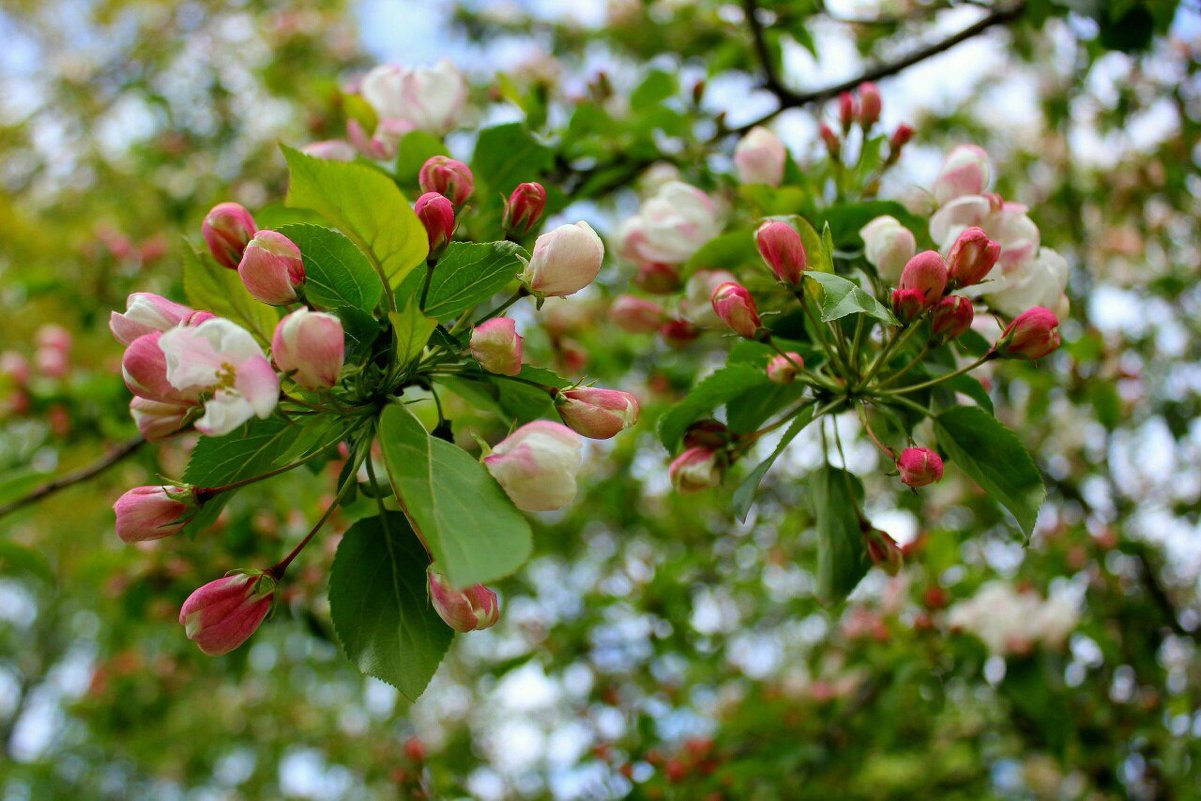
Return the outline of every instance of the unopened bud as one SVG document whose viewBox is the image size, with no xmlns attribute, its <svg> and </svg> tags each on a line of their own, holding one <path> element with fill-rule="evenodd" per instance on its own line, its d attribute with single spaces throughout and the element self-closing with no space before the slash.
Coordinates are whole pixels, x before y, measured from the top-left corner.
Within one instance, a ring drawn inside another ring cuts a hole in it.
<svg viewBox="0 0 1201 801">
<path fill-rule="evenodd" d="M 891 164 L 897 161 L 903 149 L 911 140 L 914 134 L 914 130 L 909 124 L 901 123 L 894 131 L 889 141 L 889 151 L 888 162 Z"/>
<path fill-rule="evenodd" d="M 953 288 L 972 286 L 983 280 L 993 268 L 1000 257 L 1001 245 L 992 239 L 979 227 L 973 226 L 965 229 L 955 241 L 948 255 L 948 271 L 949 285 Z"/>
<path fill-rule="evenodd" d="M 843 91 L 838 97 L 838 118 L 844 134 L 849 131 L 856 117 L 856 105 L 853 96 L 848 92 Z"/>
<path fill-rule="evenodd" d="M 896 576 L 903 565 L 904 558 L 902 550 L 891 536 L 880 530 L 873 528 L 864 533 L 869 557 L 873 563 L 891 576 Z"/>
<path fill-rule="evenodd" d="M 753 338 L 760 329 L 760 320 L 754 299 L 746 288 L 736 282 L 728 281 L 719 285 L 713 292 L 711 299 L 712 308 L 719 318 L 734 332 L 746 338 Z"/>
<path fill-rule="evenodd" d="M 970 328 L 974 318 L 974 312 L 972 304 L 968 298 L 957 295 L 943 297 L 934 308 L 931 319 L 931 339 L 936 343 L 940 344 L 956 339 Z"/>
<path fill-rule="evenodd" d="M 183 429 L 189 417 L 198 406 L 158 402 L 140 397 L 133 397 L 130 403 L 130 412 L 136 426 L 143 437 L 149 441 L 161 440 L 178 433 Z"/>
<path fill-rule="evenodd" d="M 798 373 L 804 367 L 804 361 L 800 354 L 792 352 L 776 356 L 769 361 L 766 370 L 769 380 L 777 384 L 786 385 L 794 382 Z"/>
<path fill-rule="evenodd" d="M 264 230 L 256 233 L 244 250 L 238 269 L 239 276 L 249 293 L 258 300 L 269 305 L 286 305 L 298 300 L 297 288 L 305 281 L 305 270 L 300 250 L 289 238 L 275 231 Z"/>
<path fill-rule="evenodd" d="M 413 210 L 427 232 L 429 256 L 435 258 L 439 256 L 453 237 L 455 226 L 454 206 L 448 198 L 438 192 L 427 192 L 418 198 Z"/>
<path fill-rule="evenodd" d="M 1059 322 L 1055 314 L 1045 307 L 1034 307 L 1021 314 L 1008 325 L 994 348 L 999 357 L 1032 360 L 1039 359 L 1057 349 L 1062 344 L 1058 328 Z"/>
<path fill-rule="evenodd" d="M 878 89 L 873 82 L 863 82 L 858 88 L 859 107 L 858 116 L 860 124 L 865 130 L 869 129 L 879 120 L 882 109 L 882 100 Z"/>
<path fill-rule="evenodd" d="M 920 291 L 915 289 L 895 289 L 891 297 L 893 311 L 901 322 L 905 324 L 911 323 L 920 316 L 925 307 L 924 297 Z"/>
<path fill-rule="evenodd" d="M 609 439 L 637 422 L 640 406 L 632 394 L 616 390 L 584 387 L 559 392 L 556 397 L 560 416 L 567 425 L 579 434 L 595 439 Z"/>
<path fill-rule="evenodd" d="M 113 507 L 116 517 L 116 532 L 124 542 L 129 543 L 160 539 L 178 533 L 193 517 L 198 507 L 192 489 L 165 485 L 137 487 L 126 492 L 117 500 Z"/>
<path fill-rule="evenodd" d="M 918 290 L 923 298 L 923 305 L 929 307 L 936 303 L 942 296 L 946 286 L 948 273 L 944 260 L 937 251 L 930 250 L 919 253 L 909 260 L 903 269 L 898 285 L 901 290 Z"/>
<path fill-rule="evenodd" d="M 757 229 L 755 237 L 758 250 L 761 256 L 782 283 L 795 287 L 801 283 L 807 264 L 807 255 L 800 235 L 792 225 L 782 221 L 770 221 L 764 223 Z"/>
<path fill-rule="evenodd" d="M 723 471 L 722 458 L 719 452 L 700 447 L 694 447 L 686 450 L 673 460 L 669 468 L 669 476 L 672 484 L 676 491 L 683 494 L 700 491 L 721 484 Z"/>
<path fill-rule="evenodd" d="M 728 427 L 724 424 L 716 420 L 709 419 L 695 422 L 688 427 L 683 437 L 684 449 L 699 448 L 716 451 L 722 449 L 731 442 L 733 436 Z"/>
<path fill-rule="evenodd" d="M 515 376 L 521 372 L 523 349 L 523 338 L 517 334 L 514 320 L 506 317 L 496 317 L 473 328 L 469 346 L 473 356 L 484 370 L 497 374 Z"/>
<path fill-rule="evenodd" d="M 840 157 L 841 149 L 841 141 L 837 134 L 824 122 L 819 126 L 819 133 L 831 158 L 836 160 Z"/>
<path fill-rule="evenodd" d="M 481 584 L 476 584 L 462 590 L 458 590 L 452 587 L 447 579 L 431 565 L 427 571 L 429 595 L 432 604 L 439 617 L 450 627 L 456 631 L 462 633 L 489 628 L 499 620 L 500 611 L 499 600 L 495 592 Z"/>
<path fill-rule="evenodd" d="M 470 197 L 474 189 L 474 176 L 469 167 L 464 163 L 443 155 L 435 155 L 426 161 L 419 172 L 419 183 L 423 192 L 436 192 L 450 199 L 455 206 L 460 206 Z"/>
<path fill-rule="evenodd" d="M 522 275 L 522 280 L 531 291 L 541 296 L 567 296 L 581 290 L 593 281 L 599 273 L 604 257 L 604 243 L 587 222 L 581 221 L 574 224 L 565 224 L 537 237 L 529 263 Z"/>
<path fill-rule="evenodd" d="M 237 648 L 255 632 L 270 610 L 277 582 L 273 577 L 261 571 L 247 571 L 235 573 L 205 584 L 190 595 L 181 608 L 179 622 L 184 625 L 187 637 L 196 643 L 201 651 L 211 656 L 223 655 Z"/>
<path fill-rule="evenodd" d="M 291 374 L 296 382 L 309 389 L 331 388 L 337 383 L 344 360 L 344 330 L 341 321 L 334 315 L 301 308 L 287 315 L 277 324 L 272 341 L 272 358 L 281 371 Z"/>
<path fill-rule="evenodd" d="M 733 156 L 741 184 L 764 184 L 778 187 L 783 178 L 787 157 L 787 150 L 781 139 L 773 131 L 761 126 L 755 126 L 737 143 Z"/>
<path fill-rule="evenodd" d="M 491 454 L 484 458 L 485 466 L 518 508 L 527 511 L 551 511 L 566 507 L 574 498 L 577 491 L 576 475 L 582 460 L 583 439 L 565 425 L 543 420 L 536 420 L 522 426 L 495 446 Z"/>
<path fill-rule="evenodd" d="M 127 346 L 140 336 L 156 331 L 162 332 L 170 329 L 192 317 L 196 312 L 190 307 L 176 303 L 152 293 L 133 293 L 127 297 L 127 308 L 124 314 L 111 312 L 109 327 L 117 341 Z"/>
<path fill-rule="evenodd" d="M 669 320 L 660 327 L 660 334 L 668 345 L 674 348 L 681 348 L 697 339 L 702 334 L 702 329 L 687 320 Z"/>
<path fill-rule="evenodd" d="M 639 265 L 638 270 L 633 280 L 637 287 L 651 294 L 670 294 L 675 292 L 679 289 L 681 284 L 679 272 L 676 266 L 669 264 L 657 262 L 647 262 Z"/>
<path fill-rule="evenodd" d="M 202 224 L 202 235 L 214 259 L 223 266 L 230 269 L 237 269 L 244 250 L 253 237 L 257 229 L 255 222 L 249 211 L 239 204 L 231 202 L 224 202 L 213 207 L 206 216 Z"/>
<path fill-rule="evenodd" d="M 925 448 L 906 448 L 902 453 L 897 462 L 897 467 L 900 473 L 902 483 L 912 487 L 921 487 L 941 480 L 943 473 L 943 461 L 935 451 Z"/>
<path fill-rule="evenodd" d="M 658 330 L 664 321 L 665 313 L 661 305 L 653 301 L 632 295 L 621 295 L 614 300 L 610 308 L 610 318 L 619 328 L 630 333 L 652 333 Z"/>
<path fill-rule="evenodd" d="M 503 227 L 505 231 L 518 235 L 524 235 L 534 228 L 541 218 L 547 204 L 547 192 L 541 184 L 534 182 L 520 183 L 513 191 L 505 205 Z"/>
</svg>

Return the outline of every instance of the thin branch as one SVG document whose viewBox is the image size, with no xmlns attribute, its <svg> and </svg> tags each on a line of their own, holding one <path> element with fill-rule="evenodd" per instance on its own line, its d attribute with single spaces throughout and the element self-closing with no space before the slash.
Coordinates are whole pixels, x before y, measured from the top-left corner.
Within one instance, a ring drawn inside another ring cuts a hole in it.
<svg viewBox="0 0 1201 801">
<path fill-rule="evenodd" d="M 25 495 L 0 507 L 0 518 L 69 487 L 87 480 L 99 474 L 133 454 L 147 441 L 139 436 L 123 443 L 116 449 L 98 461 L 88 466 L 59 477 L 41 485 Z"/>
</svg>

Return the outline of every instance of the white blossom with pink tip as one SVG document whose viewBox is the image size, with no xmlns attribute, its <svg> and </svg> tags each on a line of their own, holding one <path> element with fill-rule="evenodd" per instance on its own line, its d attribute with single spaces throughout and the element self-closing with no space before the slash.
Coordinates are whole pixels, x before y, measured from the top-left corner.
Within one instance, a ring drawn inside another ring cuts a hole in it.
<svg viewBox="0 0 1201 801">
<path fill-rule="evenodd" d="M 484 460 L 485 465 L 518 508 L 528 511 L 549 511 L 563 508 L 574 499 L 577 489 L 576 477 L 582 458 L 583 439 L 566 425 L 540 420 L 523 425 L 497 445 Z"/>
</svg>

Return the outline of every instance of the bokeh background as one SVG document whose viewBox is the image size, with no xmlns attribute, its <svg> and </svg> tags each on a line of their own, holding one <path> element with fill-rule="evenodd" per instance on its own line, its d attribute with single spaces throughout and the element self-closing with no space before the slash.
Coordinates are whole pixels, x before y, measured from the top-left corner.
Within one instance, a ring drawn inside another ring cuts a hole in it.
<svg viewBox="0 0 1201 801">
<path fill-rule="evenodd" d="M 975 141 L 994 156 L 997 192 L 1029 205 L 1044 239 L 1072 264 L 1064 348 L 1038 370 L 1009 365 L 991 379 L 1000 414 L 1035 454 L 1051 493 L 1032 541 L 1024 547 L 986 499 L 957 481 L 919 497 L 898 493 L 869 445 L 849 443 L 847 463 L 867 481 L 870 517 L 908 547 L 907 568 L 894 580 L 873 571 L 844 607 L 827 610 L 814 599 L 812 519 L 798 479 L 818 461 L 817 443 L 801 437 L 768 477 L 765 494 L 745 525 L 730 517 L 727 490 L 681 499 L 671 493 L 653 419 L 720 357 L 716 346 L 675 353 L 605 326 L 605 299 L 628 288 L 631 269 L 614 261 L 588 294 L 547 314 L 526 345 L 550 356 L 565 335 L 588 357 L 587 374 L 644 398 L 644 423 L 611 444 L 594 445 L 581 499 L 568 512 L 539 519 L 534 561 L 500 586 L 506 612 L 497 628 L 459 638 L 425 696 L 413 705 L 346 663 L 333 639 L 323 590 L 336 535 L 307 552 L 274 620 L 236 654 L 211 660 L 188 644 L 174 618 L 191 588 L 229 568 L 271 560 L 315 518 L 333 483 L 326 473 L 298 476 L 237 499 L 217 529 L 193 540 L 124 547 L 112 531 L 111 503 L 126 487 L 181 473 L 188 442 L 147 448 L 105 475 L 0 518 L 0 794 L 2 799 L 744 798 L 1188 799 L 1201 797 L 1201 423 L 1197 419 L 1201 382 L 1201 144 L 1201 10 L 1195 0 L 1026 2 L 1021 16 L 880 82 L 887 128 L 906 121 L 918 132 L 881 194 L 901 200 L 921 195 L 950 145 Z M 134 435 L 107 317 L 135 289 L 181 298 L 181 236 L 196 237 L 205 210 L 226 198 L 257 208 L 279 202 L 287 181 L 277 142 L 298 145 L 345 134 L 339 87 L 375 63 L 453 61 L 470 76 L 476 125 L 525 118 L 547 135 L 573 130 L 577 156 L 665 157 L 692 182 L 717 191 L 730 180 L 730 147 L 697 151 L 719 111 L 735 127 L 776 107 L 760 83 L 740 3 L 680 0 L 469 2 L 198 0 L 7 0 L 0 12 L 0 344 L 0 507 Z M 799 90 L 830 85 L 978 20 L 989 2 L 763 0 L 786 81 Z M 981 587 L 992 587 L 983 618 L 1014 614 L 1012 598 L 1024 592 L 1066 610 L 1063 636 L 993 648 L 955 623 Z M 564 213 L 609 233 L 637 206 L 636 168 L 600 190 L 581 191 Z M 802 167 L 822 154 L 816 124 L 830 109 L 810 104 L 772 122 Z M 672 80 L 666 107 L 696 136 L 656 134 L 655 109 L 630 105 L 631 91 L 657 69 Z M 579 108 L 617 121 L 590 133 Z M 449 137 L 453 152 L 471 152 L 469 128 Z M 702 78 L 707 88 L 698 106 L 688 96 Z"/>
</svg>

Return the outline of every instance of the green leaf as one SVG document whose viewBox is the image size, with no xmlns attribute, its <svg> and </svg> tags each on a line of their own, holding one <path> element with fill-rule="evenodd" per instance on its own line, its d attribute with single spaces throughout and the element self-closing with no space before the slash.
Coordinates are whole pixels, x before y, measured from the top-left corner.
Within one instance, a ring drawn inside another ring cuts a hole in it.
<svg viewBox="0 0 1201 801">
<path fill-rule="evenodd" d="M 733 510 L 741 521 L 745 522 L 761 481 L 774 463 L 791 442 L 813 419 L 814 406 L 807 406 L 796 415 L 773 452 L 762 462 L 742 481 L 733 494 Z"/>
<path fill-rule="evenodd" d="M 397 363 L 403 366 L 420 356 L 438 322 L 420 313 L 415 299 L 410 299 L 409 303 L 400 312 L 393 312 L 388 315 L 392 325 L 396 343 L 396 353 Z"/>
<path fill-rule="evenodd" d="M 492 581 L 511 574 L 527 560 L 532 549 L 532 536 L 529 524 L 481 463 L 453 444 L 432 437 L 407 407 L 393 404 L 382 412 L 379 431 L 380 441 L 394 489 L 413 526 L 424 536 L 437 563 L 453 585 L 460 587 Z"/>
<path fill-rule="evenodd" d="M 453 638 L 453 632 L 437 615 L 428 598 L 426 571 L 428 557 L 403 515 L 389 512 L 386 516 L 361 519 L 348 529 L 339 543 L 329 578 L 330 612 L 335 631 L 347 656 L 361 672 L 384 681 L 398 689 L 410 702 L 418 699 L 434 675 Z"/>
<path fill-rule="evenodd" d="M 844 470 L 826 465 L 811 475 L 809 482 L 818 536 L 818 559 L 817 592 L 819 598 L 826 604 L 840 603 L 853 591 L 870 567 L 870 560 L 861 528 L 859 509 L 863 499 L 863 487 L 858 478 Z"/>
<path fill-rule="evenodd" d="M 978 379 L 967 374 L 963 374 L 943 382 L 940 386 L 951 392 L 964 394 L 973 400 L 991 415 L 995 415 L 994 405 L 987 391 Z"/>
<path fill-rule="evenodd" d="M 360 164 L 324 160 L 309 156 L 286 146 L 281 146 L 291 174 L 286 201 L 288 206 L 311 209 L 320 213 L 349 237 L 378 264 L 393 287 L 397 286 L 412 269 L 424 261 L 428 253 L 428 239 L 425 230 L 396 184 L 383 173 Z"/>
<path fill-rule="evenodd" d="M 242 284 L 237 271 L 219 266 L 211 257 L 195 250 L 188 241 L 184 249 L 184 290 L 189 304 L 198 309 L 206 310 L 240 324 L 252 333 L 261 344 L 270 344 L 279 317 L 275 309 L 254 299 Z"/>
<path fill-rule="evenodd" d="M 823 226 L 822 235 L 821 264 L 820 271 L 828 273 L 835 273 L 833 258 L 835 248 L 832 237 L 830 225 L 827 221 Z"/>
<path fill-rule="evenodd" d="M 659 104 L 675 95 L 678 90 L 678 80 L 674 74 L 661 70 L 652 70 L 633 91 L 629 98 L 629 104 L 632 109 L 644 109 Z"/>
<path fill-rule="evenodd" d="M 859 249 L 863 244 L 858 232 L 869 222 L 879 216 L 887 215 L 895 218 L 914 233 L 922 241 L 926 227 L 922 219 L 912 214 L 901 204 L 895 201 L 884 201 L 879 200 L 836 206 L 824 211 L 824 217 L 831 229 L 832 242 L 841 249 Z"/>
<path fill-rule="evenodd" d="M 441 139 L 426 131 L 415 130 L 407 133 L 400 139 L 396 164 L 396 175 L 401 184 L 417 184 L 420 169 L 429 158 L 436 155 L 450 155 Z"/>
<path fill-rule="evenodd" d="M 728 402 L 753 389 L 774 386 L 764 371 L 745 364 L 731 364 L 713 373 L 694 386 L 685 399 L 668 410 L 659 421 L 658 432 L 660 440 L 669 451 L 674 452 L 689 425 L 709 413 L 718 406 Z"/>
<path fill-rule="evenodd" d="M 736 269 L 745 265 L 761 263 L 755 243 L 753 230 L 737 230 L 719 235 L 702 245 L 685 263 L 684 275 L 699 269 Z"/>
<path fill-rule="evenodd" d="M 276 229 L 295 243 L 301 252 L 305 268 L 304 297 L 313 305 L 326 310 L 341 307 L 349 307 L 371 312 L 381 300 L 383 289 L 380 280 L 366 257 L 350 239 L 335 230 L 315 225 L 286 225 Z"/>
<path fill-rule="evenodd" d="M 951 461 L 956 464 L 995 500 L 1011 513 L 1027 537 L 1032 533 L 1039 510 L 1046 496 L 1045 488 L 1040 474 L 1032 458 L 1015 435 L 983 409 L 973 406 L 959 406 L 938 416 L 934 422 L 939 443 Z"/>
<path fill-rule="evenodd" d="M 523 268 L 522 258 L 528 258 L 529 254 L 517 244 L 503 241 L 477 244 L 457 242 L 450 244 L 433 272 L 424 311 L 430 318 L 443 319 L 460 314 L 486 300 L 507 286 Z"/>
<path fill-rule="evenodd" d="M 0 539 L 0 575 L 15 575 L 26 574 L 37 578 L 49 585 L 56 585 L 56 580 L 53 570 L 49 562 L 41 552 L 33 548 L 22 545 L 7 539 Z"/>
<path fill-rule="evenodd" d="M 536 140 L 520 121 L 487 128 L 481 131 L 473 154 L 472 167 L 477 180 L 482 180 L 493 192 L 507 196 L 520 182 L 536 180 L 553 165 L 553 151 Z"/>
<path fill-rule="evenodd" d="M 851 281 L 836 274 L 806 270 L 805 276 L 820 285 L 823 290 L 821 305 L 821 316 L 823 321 L 830 322 L 857 313 L 862 313 L 888 324 L 894 325 L 899 324 L 892 312 L 873 297 Z"/>
</svg>

